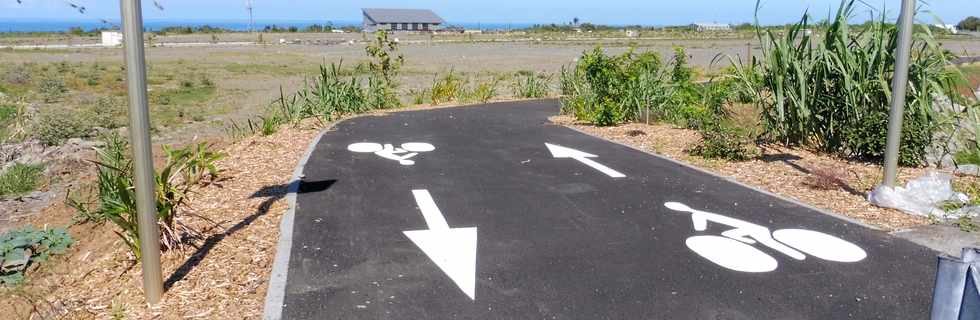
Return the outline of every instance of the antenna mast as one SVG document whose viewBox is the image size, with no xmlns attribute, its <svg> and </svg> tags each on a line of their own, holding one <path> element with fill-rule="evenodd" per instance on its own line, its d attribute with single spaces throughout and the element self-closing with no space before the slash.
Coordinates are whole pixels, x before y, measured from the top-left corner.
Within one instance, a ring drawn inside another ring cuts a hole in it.
<svg viewBox="0 0 980 320">
<path fill-rule="evenodd" d="M 254 32 L 254 28 L 253 7 L 253 0 L 246 0 L 246 9 L 248 10 L 249 16 L 249 32 Z"/>
</svg>

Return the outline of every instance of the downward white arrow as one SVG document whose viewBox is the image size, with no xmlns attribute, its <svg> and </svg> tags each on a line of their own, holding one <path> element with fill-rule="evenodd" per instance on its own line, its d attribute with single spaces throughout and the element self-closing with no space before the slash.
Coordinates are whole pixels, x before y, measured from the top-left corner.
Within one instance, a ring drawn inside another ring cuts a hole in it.
<svg viewBox="0 0 980 320">
<path fill-rule="evenodd" d="M 412 241 L 445 273 L 456 283 L 459 288 L 473 300 L 475 300 L 475 286 L 477 235 L 477 228 L 450 228 L 444 217 L 427 190 L 412 190 L 413 194 L 425 220 L 430 230 L 403 231 L 403 233 Z"/>
<path fill-rule="evenodd" d="M 577 150 L 569 148 L 548 143 L 544 143 L 549 150 L 554 158 L 572 158 L 605 174 L 613 178 L 623 178 L 627 176 L 606 166 L 589 159 L 590 158 L 594 158 L 598 156 Z"/>
</svg>

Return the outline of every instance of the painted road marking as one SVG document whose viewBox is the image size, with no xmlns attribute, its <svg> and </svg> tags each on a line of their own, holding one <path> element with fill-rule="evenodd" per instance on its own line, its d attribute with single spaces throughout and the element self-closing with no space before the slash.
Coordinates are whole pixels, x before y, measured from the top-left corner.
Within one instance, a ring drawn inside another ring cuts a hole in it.
<svg viewBox="0 0 980 320">
<path fill-rule="evenodd" d="M 412 192 L 429 229 L 425 230 L 406 231 L 402 232 L 412 241 L 468 296 L 471 300 L 475 300 L 475 286 L 477 235 L 477 228 L 450 228 L 443 215 L 427 190 L 413 190 Z"/>
<path fill-rule="evenodd" d="M 594 158 L 598 156 L 577 150 L 569 148 L 548 143 L 544 143 L 554 158 L 572 158 L 613 178 L 623 178 L 627 176 L 615 170 L 594 161 L 588 158 Z"/>
<path fill-rule="evenodd" d="M 687 205 L 676 202 L 666 202 L 665 207 L 675 211 L 692 213 L 692 225 L 696 231 L 706 231 L 708 221 L 729 226 L 734 228 L 721 233 L 722 236 L 702 235 L 689 237 L 686 241 L 688 248 L 711 262 L 731 270 L 743 272 L 769 272 L 778 268 L 778 262 L 772 257 L 751 245 L 758 243 L 798 260 L 803 260 L 807 257 L 803 252 L 824 260 L 839 262 L 857 262 L 866 258 L 867 254 L 863 249 L 854 244 L 833 236 L 815 231 L 800 229 L 782 229 L 771 232 L 767 227 L 714 213 L 692 209 Z"/>
<path fill-rule="evenodd" d="M 391 144 L 385 144 L 365 142 L 367 143 L 353 143 L 348 146 L 349 151 L 357 153 L 373 153 L 383 158 L 397 161 L 402 165 L 415 165 L 414 161 L 410 159 L 424 152 L 430 152 L 435 150 L 433 144 L 416 142 L 403 143 L 399 148 Z"/>
</svg>

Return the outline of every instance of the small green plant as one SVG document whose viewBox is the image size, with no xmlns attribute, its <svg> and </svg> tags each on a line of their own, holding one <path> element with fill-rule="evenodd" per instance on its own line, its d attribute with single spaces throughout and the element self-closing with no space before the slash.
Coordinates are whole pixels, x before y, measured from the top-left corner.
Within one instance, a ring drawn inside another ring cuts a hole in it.
<svg viewBox="0 0 980 320">
<path fill-rule="evenodd" d="M 0 197 L 14 196 L 34 191 L 38 188 L 43 177 L 44 169 L 44 165 L 33 165 L 16 163 L 0 174 Z"/>
<path fill-rule="evenodd" d="M 408 94 L 411 100 L 414 105 L 419 105 L 424 104 L 427 100 L 430 92 L 426 89 L 410 89 Z"/>
<path fill-rule="evenodd" d="M 0 266 L 6 265 L 6 268 L 0 267 L 0 285 L 12 286 L 22 283 L 25 279 L 24 271 L 30 264 L 45 261 L 53 255 L 62 254 L 70 247 L 73 242 L 72 238 L 64 228 L 37 230 L 31 227 L 26 227 L 9 231 L 0 236 Z"/>
<path fill-rule="evenodd" d="M 67 87 L 65 83 L 62 79 L 52 78 L 46 78 L 41 81 L 38 86 L 39 91 L 45 103 L 51 103 L 59 101 L 64 95 L 68 91 Z"/>
<path fill-rule="evenodd" d="M 483 103 L 486 103 L 493 99 L 498 95 L 497 90 L 498 82 L 495 78 L 494 80 L 484 82 L 480 82 L 470 91 L 470 95 L 473 100 Z"/>
<path fill-rule="evenodd" d="M 68 205 L 77 210 L 76 221 L 80 223 L 112 223 L 120 229 L 115 232 L 129 248 L 136 258 L 140 257 L 140 240 L 137 228 L 137 219 L 132 161 L 127 156 L 128 143 L 115 133 L 109 133 L 104 138 L 104 147 L 96 149 L 98 159 L 96 163 L 98 170 L 96 200 L 84 201 L 72 196 L 68 196 Z M 184 224 L 177 222 L 177 217 L 185 212 L 188 199 L 195 188 L 215 180 L 219 173 L 214 163 L 224 155 L 211 150 L 211 146 L 205 143 L 201 143 L 175 149 L 165 146 L 166 163 L 155 173 L 156 188 L 157 217 L 160 228 L 161 243 L 167 250 L 178 249 L 184 242 L 185 237 L 197 235 L 196 231 Z"/>
<path fill-rule="evenodd" d="M 551 77 L 546 75 L 536 75 L 532 73 L 524 76 L 519 76 L 512 84 L 512 88 L 516 97 L 522 98 L 543 98 L 549 94 L 549 82 L 551 81 Z"/>
<path fill-rule="evenodd" d="M 739 134 L 738 130 L 726 125 L 716 123 L 707 125 L 700 131 L 702 138 L 699 144 L 689 151 L 690 154 L 708 159 L 722 159 L 732 161 L 743 161 L 750 158 L 750 152 L 746 145 L 743 137 Z"/>
</svg>

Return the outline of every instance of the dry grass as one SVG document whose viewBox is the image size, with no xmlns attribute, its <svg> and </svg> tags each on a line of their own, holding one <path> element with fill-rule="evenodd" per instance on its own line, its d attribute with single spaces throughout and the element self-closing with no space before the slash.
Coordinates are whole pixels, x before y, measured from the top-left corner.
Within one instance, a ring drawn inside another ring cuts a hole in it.
<svg viewBox="0 0 980 320">
<path fill-rule="evenodd" d="M 718 160 L 707 160 L 689 155 L 685 151 L 698 142 L 700 137 L 696 131 L 677 128 L 662 124 L 629 124 L 612 127 L 597 127 L 576 122 L 571 116 L 558 116 L 550 118 L 553 122 L 575 128 L 594 135 L 629 145 L 670 158 L 683 161 L 744 183 L 827 210 L 851 217 L 889 231 L 904 229 L 929 223 L 927 219 L 906 214 L 896 210 L 881 208 L 871 205 L 865 197 L 881 180 L 882 170 L 880 166 L 866 163 L 847 161 L 831 156 L 800 149 L 768 145 L 759 147 L 757 156 L 746 162 L 729 162 Z M 929 168 L 901 168 L 899 176 L 901 182 L 924 174 Z"/>
</svg>

